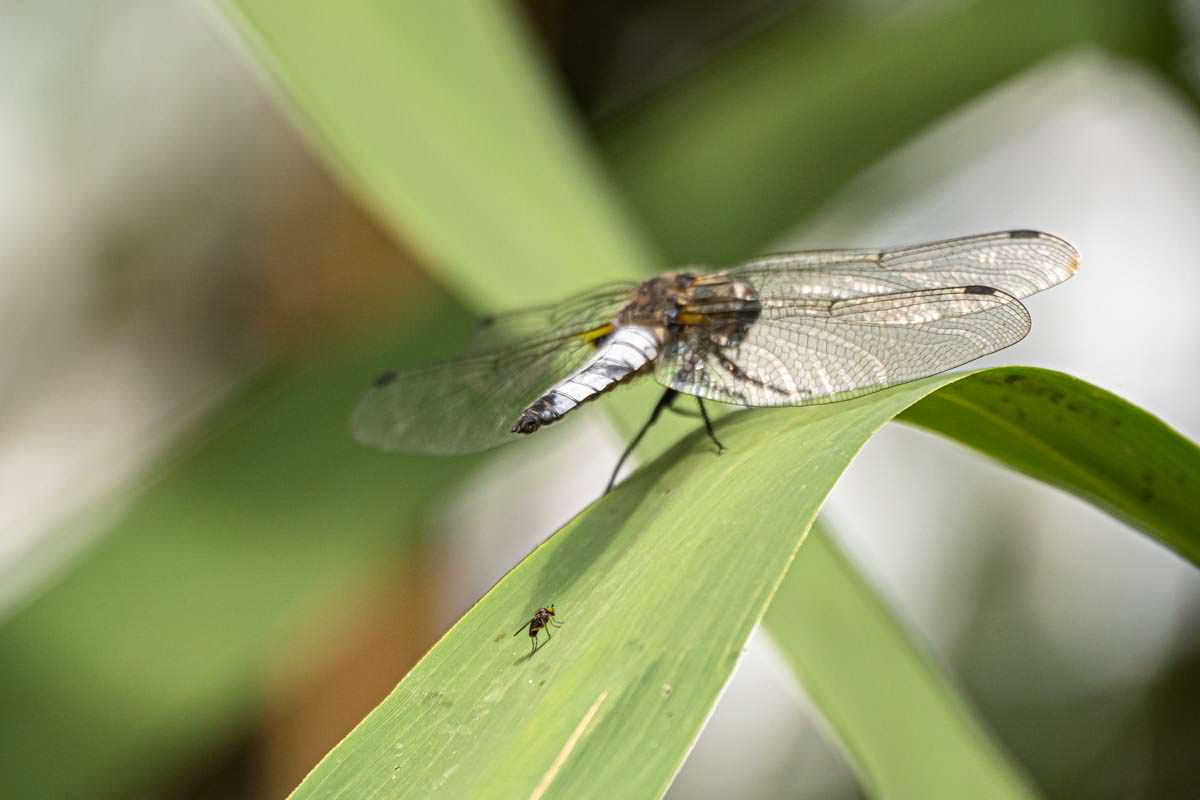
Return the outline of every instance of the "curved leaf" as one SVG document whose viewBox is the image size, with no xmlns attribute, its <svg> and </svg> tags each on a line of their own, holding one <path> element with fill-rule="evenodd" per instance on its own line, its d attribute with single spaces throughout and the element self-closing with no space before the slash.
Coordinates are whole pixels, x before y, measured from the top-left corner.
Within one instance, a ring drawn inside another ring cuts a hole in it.
<svg viewBox="0 0 1200 800">
<path fill-rule="evenodd" d="M 1033 477 L 1077 495 L 1152 536 L 1196 564 L 1200 564 L 1200 478 L 1197 468 L 1200 448 L 1149 413 L 1104 390 L 1063 373 L 1031 368 L 982 371 L 937 393 L 906 411 L 900 419 L 952 437 Z"/>
<path fill-rule="evenodd" d="M 1041 369 L 999 369 L 970 374 L 942 375 L 836 405 L 731 415 L 719 424 L 728 452 L 717 458 L 698 431 L 565 526 L 509 573 L 440 641 L 384 702 L 317 766 L 296 792 L 296 797 L 365 796 L 386 786 L 390 797 L 524 796 L 571 797 L 598 785 L 614 796 L 657 796 L 665 791 L 729 678 L 751 629 L 763 614 L 829 490 L 855 453 L 877 428 L 928 396 L 976 384 L 999 403 L 1024 382 L 1072 386 L 1063 399 L 1082 404 L 1095 387 Z M 1161 423 L 1106 393 L 1105 403 L 1135 435 L 1124 443 L 1127 475 L 1108 477 L 1110 507 L 1126 509 L 1132 500 L 1125 488 L 1164 452 L 1184 477 L 1163 492 L 1185 491 L 1200 478 L 1198 450 Z M 1050 418 L 1035 448 L 1032 439 L 1013 436 L 1004 439 L 1029 465 L 1057 475 L 1059 484 L 1086 496 L 1096 482 L 1075 428 Z M 530 658 L 526 641 L 510 632 L 538 606 L 554 601 L 565 624 L 550 643 Z M 1186 542 L 1200 535 L 1200 511 L 1193 508 L 1172 536 Z M 1107 420 L 1098 413 L 1078 416 L 1098 436 Z M 1010 796 L 1021 783 L 1012 777 L 1002 793 Z"/>
<path fill-rule="evenodd" d="M 911 634 L 818 523 L 812 530 L 771 604 L 764 622 L 810 697 L 837 734 L 870 797 L 964 798 L 969 797 L 1027 797 L 1035 794 L 983 728 L 932 659 L 915 644 Z"/>
</svg>

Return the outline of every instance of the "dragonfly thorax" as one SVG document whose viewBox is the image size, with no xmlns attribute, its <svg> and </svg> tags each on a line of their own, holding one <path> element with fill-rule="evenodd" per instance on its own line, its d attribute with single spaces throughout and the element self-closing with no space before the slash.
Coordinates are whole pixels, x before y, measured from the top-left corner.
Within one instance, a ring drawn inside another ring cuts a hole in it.
<svg viewBox="0 0 1200 800">
<path fill-rule="evenodd" d="M 689 272 L 678 273 L 665 273 L 640 284 L 629 303 L 623 308 L 618 316 L 618 324 L 627 325 L 639 325 L 651 327 L 664 327 L 668 326 L 674 313 L 684 305 L 697 276 Z"/>
</svg>

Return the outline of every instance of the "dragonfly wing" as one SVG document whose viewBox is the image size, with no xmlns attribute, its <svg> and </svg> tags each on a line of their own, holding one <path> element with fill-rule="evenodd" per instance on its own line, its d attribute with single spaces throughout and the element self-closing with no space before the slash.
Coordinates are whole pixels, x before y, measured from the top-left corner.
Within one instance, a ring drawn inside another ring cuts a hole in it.
<svg viewBox="0 0 1200 800">
<path fill-rule="evenodd" d="M 493 352 L 521 342 L 528 342 L 565 334 L 577 334 L 589 331 L 613 319 L 630 299 L 639 284 L 632 282 L 614 282 L 587 291 L 557 303 L 518 310 L 489 317 L 481 321 L 464 352 L 469 356 Z"/>
<path fill-rule="evenodd" d="M 1069 243 L 1053 235 L 1034 231 L 1010 231 L 978 235 L 924 244 L 880 250 L 842 250 L 812 251 L 768 256 L 748 262 L 723 274 L 751 282 L 764 305 L 784 305 L 792 301 L 819 298 L 835 300 L 924 289 L 977 285 L 993 287 L 1019 299 L 1051 287 L 1069 278 L 1078 269 L 1079 255 Z"/>
<path fill-rule="evenodd" d="M 757 305 L 738 335 L 729 335 L 728 319 L 746 311 L 731 308 L 728 292 L 712 292 L 717 302 L 691 304 L 687 311 L 700 322 L 683 326 L 667 340 L 655 377 L 666 386 L 701 397 L 748 406 L 808 405 L 843 400 L 950 369 L 1018 342 L 1030 330 L 1029 314 L 1018 299 L 1058 284 L 1078 269 L 1078 254 L 1070 244 L 1052 235 L 1031 231 L 1008 231 L 894 249 L 815 251 L 768 256 L 705 278 L 710 285 L 741 281 L 753 291 Z M 726 320 L 720 325 L 705 325 L 710 320 Z"/>
<path fill-rule="evenodd" d="M 384 374 L 360 402 L 352 417 L 352 429 L 359 442 L 386 450 L 440 454 L 456 454 L 483 451 L 519 437 L 510 430 L 523 410 L 560 379 L 583 364 L 592 353 L 596 332 L 608 325 L 628 298 L 629 290 L 609 287 L 570 299 L 561 304 L 501 316 L 482 324 L 466 356 L 461 359 L 412 370 Z"/>
<path fill-rule="evenodd" d="M 406 372 L 386 374 L 369 390 L 352 415 L 352 429 L 358 442 L 386 450 L 440 454 L 461 454 L 489 449 L 519 436 L 510 430 L 524 408 L 564 374 L 582 364 L 591 350 L 582 342 L 569 340 L 520 349 L 501 350 Z"/>
<path fill-rule="evenodd" d="M 703 326 L 688 327 L 667 342 L 655 378 L 668 387 L 703 398 L 749 406 L 786 406 L 819 404 L 847 399 L 953 368 L 1019 341 L 1030 329 L 1029 313 L 1015 297 L 988 287 L 968 286 L 914 291 L 837 301 L 814 301 L 785 308 L 766 308 L 738 341 L 720 346 L 712 342 Z"/>
</svg>

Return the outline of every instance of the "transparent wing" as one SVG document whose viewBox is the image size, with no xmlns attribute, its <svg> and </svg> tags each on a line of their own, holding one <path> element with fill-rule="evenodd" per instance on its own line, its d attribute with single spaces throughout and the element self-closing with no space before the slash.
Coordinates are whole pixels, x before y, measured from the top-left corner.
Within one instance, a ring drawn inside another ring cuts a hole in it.
<svg viewBox="0 0 1200 800">
<path fill-rule="evenodd" d="M 752 287 L 760 308 L 737 335 L 729 335 L 729 319 L 746 311 L 730 306 L 729 293 L 713 292 L 715 303 L 700 302 L 686 309 L 702 322 L 684 326 L 666 344 L 655 375 L 662 384 L 683 392 L 720 401 L 753 406 L 809 405 L 847 399 L 952 368 L 1020 341 L 1031 327 L 1028 313 L 1018 299 L 1063 282 L 1078 269 L 1078 254 L 1070 244 L 1051 235 L 1034 231 L 1008 231 L 885 250 L 812 251 L 764 257 L 707 277 L 708 282 L 741 281 Z"/>
<path fill-rule="evenodd" d="M 361 401 L 352 416 L 352 429 L 359 442 L 387 450 L 443 454 L 468 453 L 488 449 L 519 437 L 510 429 L 522 411 L 556 382 L 583 364 L 593 351 L 594 333 L 612 320 L 628 298 L 631 286 L 611 286 L 569 299 L 563 303 L 500 316 L 482 323 L 464 358 L 413 370 L 384 373 Z"/>
<path fill-rule="evenodd" d="M 492 352 L 519 343 L 559 337 L 588 331 L 612 319 L 630 299 L 638 284 L 634 282 L 615 282 L 600 286 L 557 303 L 517 310 L 486 318 L 480 322 L 465 350 L 465 355 L 470 356 Z"/>
<path fill-rule="evenodd" d="M 1019 299 L 1063 282 L 1078 269 L 1078 252 L 1061 238 L 1035 231 L 1019 230 L 978 235 L 892 249 L 811 251 L 769 256 L 751 261 L 722 274 L 746 280 L 755 287 L 764 306 L 786 306 L 789 302 L 816 299 L 838 300 L 915 290 L 978 285 L 992 287 Z"/>
<path fill-rule="evenodd" d="M 989 287 L 969 286 L 914 291 L 836 301 L 809 301 L 784 308 L 765 309 L 736 344 L 717 345 L 703 326 L 690 326 L 668 341 L 656 370 L 656 379 L 668 387 L 703 398 L 747 406 L 785 406 L 818 404 L 844 400 L 949 369 L 1017 342 L 1030 330 L 1030 316 L 1017 298 Z"/>
</svg>

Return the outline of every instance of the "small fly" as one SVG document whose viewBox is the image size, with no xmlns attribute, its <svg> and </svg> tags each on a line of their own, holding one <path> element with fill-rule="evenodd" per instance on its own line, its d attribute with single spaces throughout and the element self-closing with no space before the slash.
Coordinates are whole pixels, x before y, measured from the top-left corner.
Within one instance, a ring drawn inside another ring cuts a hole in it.
<svg viewBox="0 0 1200 800">
<path fill-rule="evenodd" d="M 548 642 L 551 638 L 550 627 L 561 627 L 561 623 L 555 619 L 556 614 L 554 603 L 546 607 L 539 608 L 528 622 L 523 625 L 513 634 L 514 638 L 527 628 L 531 641 L 531 656 L 538 648 L 538 633 L 545 628 Z"/>
</svg>

